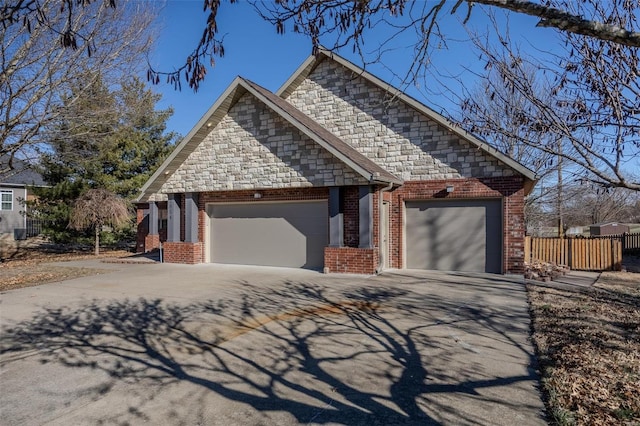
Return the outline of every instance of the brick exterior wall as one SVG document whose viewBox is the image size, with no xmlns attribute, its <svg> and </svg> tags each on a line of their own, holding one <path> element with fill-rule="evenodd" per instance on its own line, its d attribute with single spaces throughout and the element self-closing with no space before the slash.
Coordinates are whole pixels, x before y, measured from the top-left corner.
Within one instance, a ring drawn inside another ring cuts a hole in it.
<svg viewBox="0 0 640 426">
<path fill-rule="evenodd" d="M 329 191 L 328 187 L 311 187 L 307 188 L 276 189 L 239 191 L 207 192 L 199 194 L 199 210 L 204 210 L 206 204 L 220 202 L 229 203 L 244 202 L 257 203 L 275 201 L 290 201 L 319 200 L 328 199 Z M 261 198 L 257 199 L 253 197 L 256 192 L 261 193 Z"/>
<path fill-rule="evenodd" d="M 523 179 L 519 177 L 504 177 L 500 178 L 467 179 L 413 182 L 407 182 L 401 187 L 391 192 L 390 225 L 390 263 L 392 268 L 402 268 L 405 254 L 403 252 L 404 243 L 403 238 L 404 225 L 403 221 L 405 200 L 426 200 L 443 198 L 450 199 L 464 199 L 501 198 L 503 202 L 503 246 L 502 261 L 504 273 L 519 274 L 524 273 L 524 235 L 525 231 L 524 220 L 524 198 Z M 454 185 L 455 191 L 449 195 L 445 190 L 448 184 Z"/>
<path fill-rule="evenodd" d="M 380 186 L 375 190 L 372 204 L 373 212 L 373 223 L 372 248 L 359 248 L 359 187 L 344 187 L 343 206 L 344 247 L 326 247 L 324 252 L 325 272 L 336 273 L 375 274 L 380 262 L 379 239 L 379 206 L 378 201 Z"/>
<path fill-rule="evenodd" d="M 503 200 L 503 251 L 502 255 L 503 273 L 523 274 L 524 240 L 524 195 L 522 177 L 503 177 L 501 178 L 463 179 L 411 182 L 384 194 L 384 199 L 390 201 L 389 234 L 389 268 L 402 268 L 404 260 L 404 224 L 403 220 L 405 200 L 458 199 L 465 199 L 499 198 Z M 380 186 L 374 194 L 373 207 L 373 249 L 358 248 L 359 230 L 358 187 L 346 187 L 344 193 L 344 237 L 345 247 L 325 247 L 325 270 L 331 272 L 373 274 L 379 265 L 379 208 Z M 263 197 L 259 199 L 254 198 L 255 191 L 237 191 L 209 192 L 199 194 L 199 243 L 163 243 L 165 262 L 190 263 L 206 262 L 204 245 L 207 216 L 206 207 L 207 203 L 226 202 L 242 202 L 257 203 L 275 201 L 323 200 L 328 198 L 328 188 L 301 188 L 259 191 Z M 454 185 L 455 191 L 449 195 L 445 190 L 448 184 Z M 156 240 L 144 242 L 147 247 L 152 246 Z"/>
<path fill-rule="evenodd" d="M 203 243 L 199 242 L 198 243 L 176 242 L 165 242 L 163 245 L 163 254 L 164 262 L 171 263 L 196 264 L 204 262 L 204 250 Z"/>
<path fill-rule="evenodd" d="M 136 253 L 144 253 L 146 245 L 146 238 L 148 235 L 148 219 L 144 220 L 147 217 L 145 213 L 148 212 L 148 203 L 141 203 L 136 206 Z"/>
<path fill-rule="evenodd" d="M 147 252 L 151 251 L 160 247 L 160 234 L 152 235 L 147 234 L 144 239 L 144 244 L 141 251 L 138 252 Z"/>
<path fill-rule="evenodd" d="M 167 238 L 167 232 L 166 228 L 160 229 L 158 235 L 153 236 L 148 234 L 149 231 L 148 216 L 149 203 L 140 203 L 136 205 L 136 223 L 137 227 L 136 238 L 136 253 L 144 253 L 159 248 L 161 242 L 165 242 Z M 159 202 L 158 207 L 159 211 L 166 211 L 167 207 L 167 202 Z"/>
<path fill-rule="evenodd" d="M 349 247 L 326 247 L 324 253 L 325 273 L 344 273 L 365 274 L 370 275 L 375 274 L 379 258 L 379 252 L 377 248 L 368 249 Z"/>
<path fill-rule="evenodd" d="M 358 247 L 359 243 L 359 191 L 358 187 L 346 187 L 344 190 L 344 195 L 342 200 L 343 204 L 343 223 L 344 231 L 343 242 L 346 247 Z"/>
<path fill-rule="evenodd" d="M 296 107 L 346 142 L 392 173 L 405 180 L 405 185 L 383 195 L 390 203 L 389 268 L 403 268 L 404 200 L 500 198 L 503 206 L 503 273 L 523 273 L 524 221 L 524 201 L 523 178 L 512 169 L 404 103 L 392 98 L 378 87 L 335 62 L 326 58 L 286 99 Z M 196 263 L 205 261 L 206 204 L 220 202 L 246 202 L 291 201 L 328 199 L 328 186 L 343 186 L 344 247 L 327 247 L 324 252 L 326 269 L 331 272 L 373 273 L 379 264 L 379 237 L 380 187 L 373 193 L 373 248 L 359 248 L 359 230 L 358 185 L 366 185 L 362 178 L 249 94 L 244 94 L 165 183 L 159 193 L 151 195 L 150 200 L 165 200 L 167 193 L 199 192 L 199 243 L 165 243 L 165 261 Z M 451 182 L 456 190 L 448 195 L 445 188 Z M 182 217 L 180 234 L 184 240 L 184 221 Z M 263 196 L 259 199 L 253 198 L 256 191 Z"/>
</svg>

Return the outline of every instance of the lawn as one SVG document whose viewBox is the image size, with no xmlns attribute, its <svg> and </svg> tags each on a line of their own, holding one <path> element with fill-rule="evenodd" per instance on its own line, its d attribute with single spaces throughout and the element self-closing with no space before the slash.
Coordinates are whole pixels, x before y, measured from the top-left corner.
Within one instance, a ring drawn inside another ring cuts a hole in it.
<svg viewBox="0 0 640 426">
<path fill-rule="evenodd" d="M 553 283 L 529 284 L 528 289 L 533 325 L 533 337 L 537 349 L 542 377 L 542 388 L 546 402 L 551 424 L 566 425 L 640 425 L 640 273 L 604 272 L 592 288 L 553 288 Z"/>
<path fill-rule="evenodd" d="M 100 269 L 64 266 L 64 263 L 50 264 L 54 262 L 61 262 L 95 258 L 91 251 L 76 249 L 62 251 L 58 249 L 43 249 L 39 247 L 25 247 L 17 248 L 3 249 L 0 258 L 0 291 L 9 290 L 65 280 L 90 275 L 95 275 L 104 271 Z M 122 250 L 110 250 L 102 253 L 98 258 L 111 257 L 122 257 L 132 254 Z"/>
</svg>

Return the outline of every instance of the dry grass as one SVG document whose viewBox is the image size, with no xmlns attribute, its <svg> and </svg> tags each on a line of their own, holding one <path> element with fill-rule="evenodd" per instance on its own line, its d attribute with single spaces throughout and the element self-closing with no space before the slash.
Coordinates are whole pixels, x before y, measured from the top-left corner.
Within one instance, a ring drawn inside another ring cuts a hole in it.
<svg viewBox="0 0 640 426">
<path fill-rule="evenodd" d="M 59 265 L 51 265 L 50 262 L 60 262 L 87 259 L 96 259 L 94 255 L 85 251 L 76 251 L 60 252 L 56 250 L 45 250 L 38 248 L 31 247 L 17 249 L 5 254 L 0 265 L 0 291 L 10 290 L 53 282 L 61 281 L 84 276 L 100 274 L 102 269 L 74 267 Z M 120 250 L 104 252 L 99 258 L 108 257 L 121 257 L 131 254 L 125 251 Z"/>
<path fill-rule="evenodd" d="M 608 272 L 602 274 L 595 286 L 590 288 L 579 287 L 574 289 L 554 288 L 548 284 L 532 284 L 528 286 L 534 331 L 533 336 L 537 347 L 542 373 L 542 383 L 552 424 L 569 425 L 640 425 L 640 274 Z"/>
</svg>

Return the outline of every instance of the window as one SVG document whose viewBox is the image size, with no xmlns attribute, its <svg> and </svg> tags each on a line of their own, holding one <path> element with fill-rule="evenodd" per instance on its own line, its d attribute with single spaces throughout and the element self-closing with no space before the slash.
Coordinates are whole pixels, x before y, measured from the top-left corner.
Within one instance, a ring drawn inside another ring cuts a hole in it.
<svg viewBox="0 0 640 426">
<path fill-rule="evenodd" d="M 9 211 L 13 210 L 13 191 L 11 190 L 0 190 L 0 210 L 5 211 Z"/>
</svg>

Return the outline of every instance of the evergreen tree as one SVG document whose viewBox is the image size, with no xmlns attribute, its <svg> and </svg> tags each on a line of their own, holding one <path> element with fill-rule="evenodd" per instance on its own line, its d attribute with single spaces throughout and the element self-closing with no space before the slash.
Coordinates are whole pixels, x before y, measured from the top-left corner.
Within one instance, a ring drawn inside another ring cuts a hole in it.
<svg viewBox="0 0 640 426">
<path fill-rule="evenodd" d="M 146 87 L 144 82 L 135 78 L 127 82 L 122 83 L 121 89 L 115 93 L 116 105 L 122 113 L 114 132 L 108 136 L 101 146 L 99 158 L 100 171 L 95 176 L 95 186 L 107 189 L 127 199 L 134 197 L 140 188 L 153 173 L 170 152 L 175 138 L 173 133 L 165 134 L 167 121 L 173 112 L 171 109 L 156 111 L 155 106 L 162 96 L 154 93 Z"/>
<path fill-rule="evenodd" d="M 156 104 L 160 99 L 160 95 L 155 94 L 136 78 L 123 82 L 116 91 L 107 87 L 100 75 L 96 75 L 88 90 L 85 79 L 82 90 L 72 90 L 65 98 L 59 121 L 49 130 L 50 141 L 47 151 L 41 154 L 41 171 L 45 180 L 51 187 L 35 189 L 38 199 L 32 207 L 36 215 L 47 222 L 45 233 L 55 241 L 71 241 L 83 235 L 69 227 L 72 203 L 89 189 L 102 188 L 114 193 L 129 201 L 171 151 L 176 136 L 172 133 L 166 133 L 166 122 L 172 113 L 170 109 L 156 111 Z"/>
</svg>

